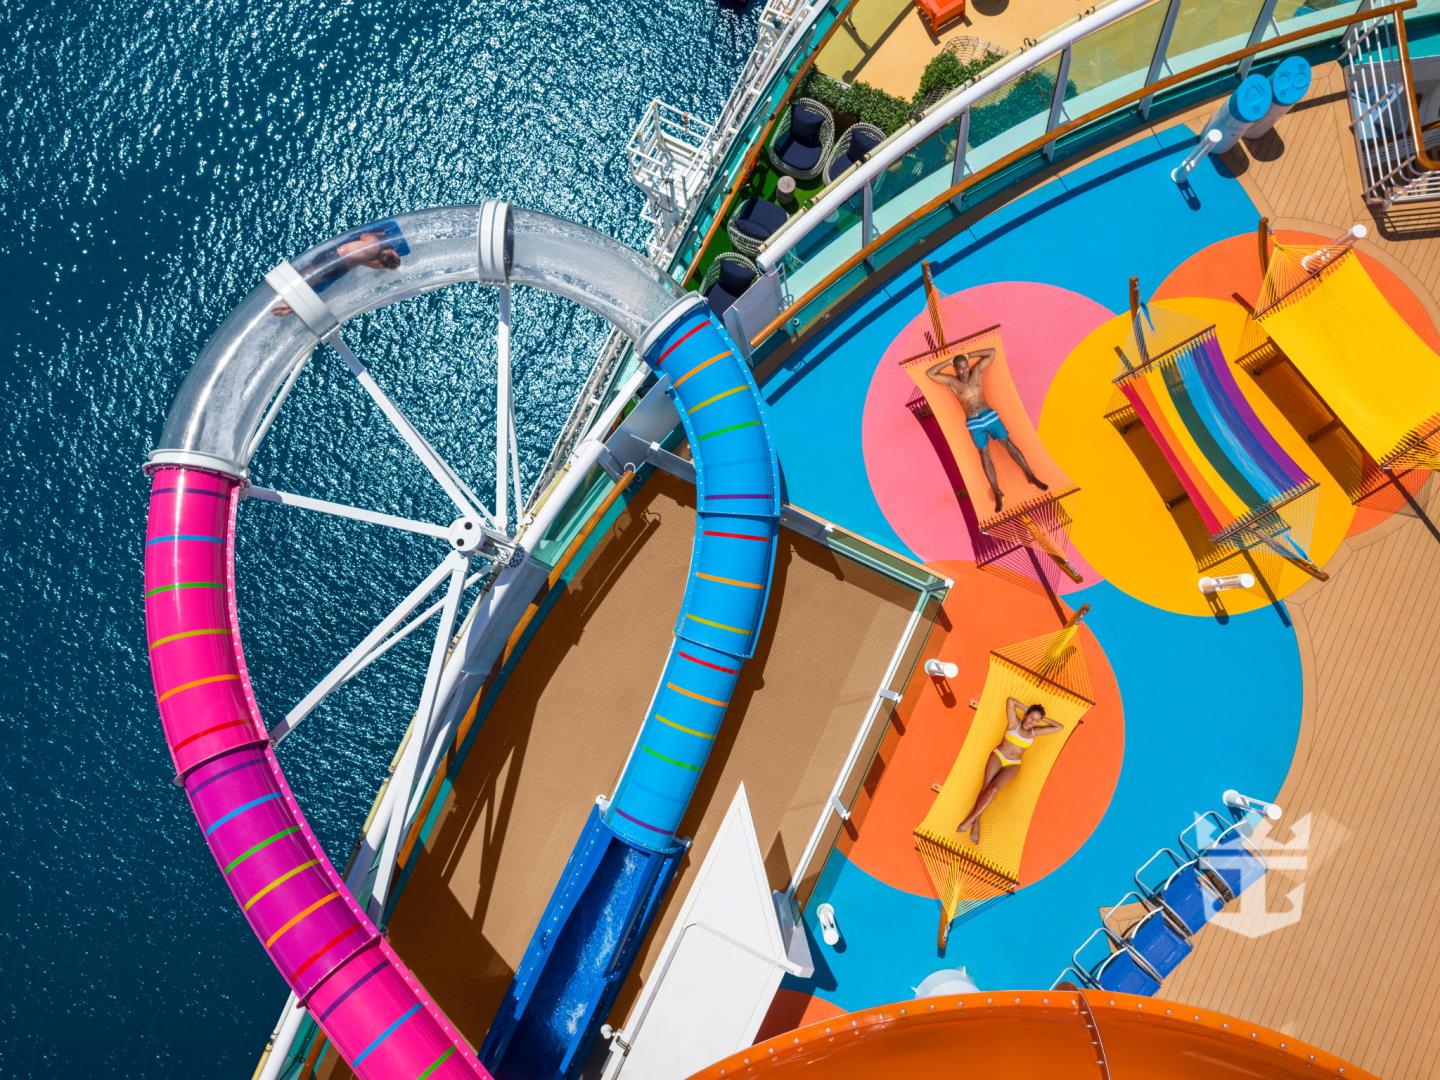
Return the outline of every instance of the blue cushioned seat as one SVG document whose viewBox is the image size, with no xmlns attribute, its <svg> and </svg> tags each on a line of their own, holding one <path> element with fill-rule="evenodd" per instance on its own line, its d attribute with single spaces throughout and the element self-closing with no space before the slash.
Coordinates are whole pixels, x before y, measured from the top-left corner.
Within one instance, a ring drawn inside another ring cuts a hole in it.
<svg viewBox="0 0 1440 1080">
<path fill-rule="evenodd" d="M 1160 982 L 1142 966 L 1134 954 L 1127 950 L 1121 950 L 1111 954 L 1092 972 L 1091 977 L 1097 986 L 1103 990 L 1149 996 L 1156 994 L 1160 987 Z"/>
<path fill-rule="evenodd" d="M 1192 936 L 1224 908 L 1226 898 L 1211 877 L 1203 871 L 1197 859 L 1184 860 L 1169 848 L 1163 848 L 1148 859 L 1135 874 L 1134 880 L 1142 895 L 1171 914 L 1179 927 Z M 1172 868 L 1166 878 L 1153 884 L 1145 879 L 1150 866 L 1163 856 L 1169 859 Z"/>
<path fill-rule="evenodd" d="M 746 262 L 741 262 L 738 257 L 722 256 L 718 261 L 713 282 L 703 290 L 708 303 L 714 313 L 720 315 L 730 308 L 735 302 L 757 279 L 758 275 L 753 265 Z"/>
<path fill-rule="evenodd" d="M 752 197 L 743 203 L 732 220 L 736 228 L 754 240 L 763 241 L 767 239 L 785 224 L 788 216 L 783 208 L 772 202 L 756 197 Z"/>
<path fill-rule="evenodd" d="M 1165 912 L 1160 909 L 1153 909 L 1145 914 L 1125 935 L 1127 941 L 1153 971 L 1163 979 L 1171 973 L 1192 950 L 1192 946 L 1180 932 L 1167 920 Z"/>
</svg>

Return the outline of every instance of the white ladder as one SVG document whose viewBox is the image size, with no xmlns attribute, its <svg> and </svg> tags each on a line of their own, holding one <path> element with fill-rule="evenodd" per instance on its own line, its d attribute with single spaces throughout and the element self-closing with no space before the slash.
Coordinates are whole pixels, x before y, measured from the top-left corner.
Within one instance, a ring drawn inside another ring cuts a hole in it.
<svg viewBox="0 0 1440 1080">
<path fill-rule="evenodd" d="M 768 0 L 759 20 L 756 42 L 737 82 L 714 124 L 655 99 L 643 114 L 626 147 L 633 180 L 647 195 L 645 218 L 652 224 L 652 235 L 647 244 L 647 255 L 664 270 L 668 265 L 695 216 L 714 174 L 780 65 L 787 60 L 796 42 L 827 4 L 827 0 Z"/>
<path fill-rule="evenodd" d="M 1381 208 L 1440 200 L 1440 162 L 1428 156 L 1420 123 L 1402 13 L 1398 12 L 1356 24 L 1344 39 L 1340 60 L 1344 74 L 1353 134 L 1359 156 L 1365 201 Z"/>
</svg>

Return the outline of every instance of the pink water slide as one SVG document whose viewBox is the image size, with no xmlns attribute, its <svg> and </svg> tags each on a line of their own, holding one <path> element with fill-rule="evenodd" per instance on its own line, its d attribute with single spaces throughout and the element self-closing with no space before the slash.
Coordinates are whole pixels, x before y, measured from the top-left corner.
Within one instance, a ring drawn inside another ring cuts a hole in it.
<svg viewBox="0 0 1440 1080">
<path fill-rule="evenodd" d="M 178 777 L 223 877 L 270 958 L 329 1039 L 361 1078 L 414 1080 L 489 1076 L 467 1043 L 409 971 L 352 896 L 317 842 L 290 790 L 271 747 L 246 670 L 238 628 L 234 578 L 234 522 L 241 489 L 236 480 L 191 468 L 161 467 L 153 475 L 145 560 L 145 605 L 151 668 L 163 726 Z"/>
</svg>

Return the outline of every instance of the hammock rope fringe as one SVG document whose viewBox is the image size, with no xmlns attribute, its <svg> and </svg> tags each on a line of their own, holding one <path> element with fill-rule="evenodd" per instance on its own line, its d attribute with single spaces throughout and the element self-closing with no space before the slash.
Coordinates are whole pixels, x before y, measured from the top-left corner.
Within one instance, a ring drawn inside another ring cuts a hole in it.
<svg viewBox="0 0 1440 1080">
<path fill-rule="evenodd" d="M 1309 556 L 1320 485 L 1299 466 L 1266 429 L 1236 381 L 1213 325 L 1175 310 L 1138 301 L 1138 290 L 1132 281 L 1133 304 L 1130 336 L 1120 354 L 1123 369 L 1113 379 L 1117 391 L 1106 414 L 1123 432 L 1138 421 L 1150 432 L 1199 514 L 1215 551 L 1197 551 L 1197 568 L 1208 568 L 1236 554 L 1256 552 L 1277 557 L 1322 580 L 1328 575 Z"/>
</svg>

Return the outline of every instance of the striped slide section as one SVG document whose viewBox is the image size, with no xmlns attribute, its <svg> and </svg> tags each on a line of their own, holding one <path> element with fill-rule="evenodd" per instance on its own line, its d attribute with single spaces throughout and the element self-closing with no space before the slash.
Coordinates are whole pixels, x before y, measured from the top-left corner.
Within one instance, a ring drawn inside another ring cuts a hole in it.
<svg viewBox="0 0 1440 1080">
<path fill-rule="evenodd" d="M 605 823 L 626 840 L 655 851 L 669 851 L 736 690 L 743 662 L 754 654 L 763 623 L 776 551 L 780 505 L 778 470 L 765 425 L 760 396 L 747 365 L 702 305 L 681 315 L 646 352 L 647 363 L 670 380 L 668 386 L 691 446 L 696 468 L 699 511 L 690 570 L 669 657 L 635 749 L 606 812 Z"/>
<path fill-rule="evenodd" d="M 145 555 L 144 596 L 150 663 L 162 723 L 177 775 L 223 878 L 276 967 L 361 1079 L 488 1077 L 474 1053 L 369 920 L 323 852 L 291 792 L 271 748 L 249 680 L 238 631 L 234 583 L 234 521 L 241 487 L 234 479 L 190 468 L 162 467 L 153 472 Z"/>
</svg>

